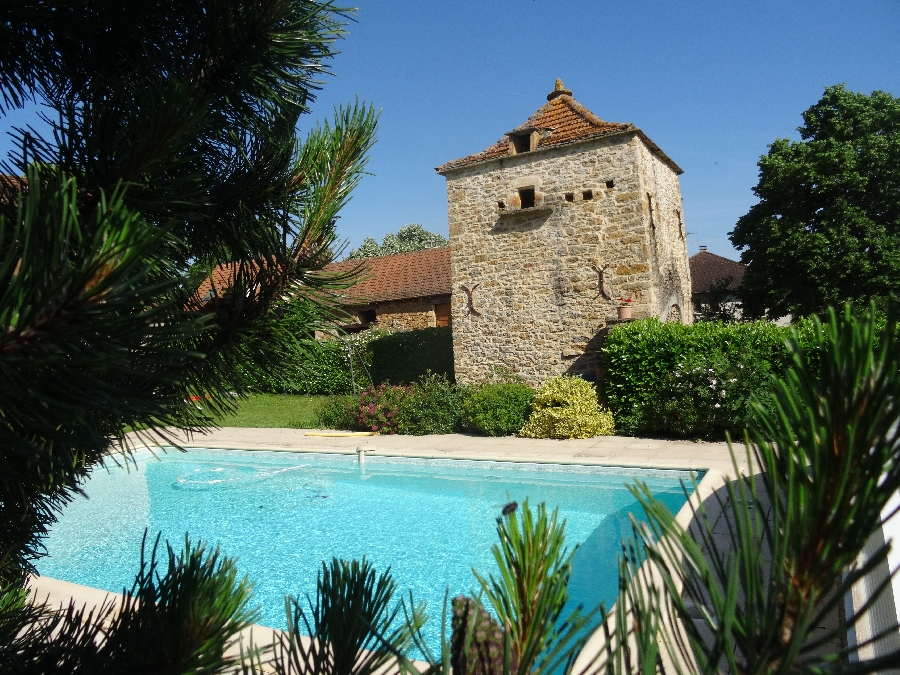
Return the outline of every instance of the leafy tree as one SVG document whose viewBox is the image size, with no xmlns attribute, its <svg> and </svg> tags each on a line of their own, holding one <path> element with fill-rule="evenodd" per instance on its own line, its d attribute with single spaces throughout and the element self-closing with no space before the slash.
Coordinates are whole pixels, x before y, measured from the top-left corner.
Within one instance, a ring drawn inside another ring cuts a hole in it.
<svg viewBox="0 0 900 675">
<path fill-rule="evenodd" d="M 390 233 L 385 236 L 381 245 L 373 238 L 366 238 L 358 248 L 351 251 L 347 256 L 347 260 L 351 260 L 409 252 L 445 246 L 449 245 L 449 241 L 439 234 L 427 231 L 420 225 L 415 223 L 406 225 L 400 228 L 396 235 Z"/>
<path fill-rule="evenodd" d="M 803 114 L 804 125 L 798 129 L 802 140 L 777 139 L 759 162 L 760 178 L 754 191 L 761 201 L 740 218 L 730 235 L 732 243 L 743 251 L 741 260 L 749 266 L 743 280 L 745 313 L 775 317 L 787 314 L 804 315 L 847 300 L 876 298 L 900 290 L 900 100 L 880 90 L 867 95 L 836 86 L 827 88 L 822 99 Z"/>
</svg>

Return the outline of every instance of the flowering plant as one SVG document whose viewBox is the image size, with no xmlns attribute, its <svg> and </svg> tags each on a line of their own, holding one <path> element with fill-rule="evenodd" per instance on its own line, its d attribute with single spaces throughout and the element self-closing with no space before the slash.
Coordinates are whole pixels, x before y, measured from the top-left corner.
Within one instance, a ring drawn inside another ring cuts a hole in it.
<svg viewBox="0 0 900 675">
<path fill-rule="evenodd" d="M 410 392 L 410 387 L 404 386 L 393 386 L 385 384 L 381 384 L 376 387 L 367 389 L 361 393 L 355 408 L 356 421 L 359 428 L 386 434 L 394 434 L 398 432 L 397 426 L 398 422 L 397 415 L 401 405 Z"/>
<path fill-rule="evenodd" d="M 625 307 L 629 306 L 632 302 L 632 298 L 630 297 L 620 297 L 616 299 L 619 301 L 619 305 Z"/>
</svg>

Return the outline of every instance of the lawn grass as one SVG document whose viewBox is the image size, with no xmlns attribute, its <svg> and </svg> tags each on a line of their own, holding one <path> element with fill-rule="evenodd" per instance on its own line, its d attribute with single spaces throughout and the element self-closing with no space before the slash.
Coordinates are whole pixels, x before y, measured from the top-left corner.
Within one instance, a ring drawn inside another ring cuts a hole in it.
<svg viewBox="0 0 900 675">
<path fill-rule="evenodd" d="M 253 394 L 247 399 L 239 402 L 237 414 L 220 417 L 217 421 L 221 426 L 257 428 L 313 428 L 317 426 L 314 411 L 327 396 L 316 396 Z"/>
</svg>

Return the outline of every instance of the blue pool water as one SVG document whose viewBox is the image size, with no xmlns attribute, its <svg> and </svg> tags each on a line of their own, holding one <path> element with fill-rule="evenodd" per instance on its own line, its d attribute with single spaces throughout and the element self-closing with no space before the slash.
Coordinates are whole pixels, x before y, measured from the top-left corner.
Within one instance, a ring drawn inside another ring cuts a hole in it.
<svg viewBox="0 0 900 675">
<path fill-rule="evenodd" d="M 314 595 L 316 576 L 323 560 L 367 557 L 379 572 L 389 566 L 405 597 L 409 588 L 416 600 L 427 600 L 432 617 L 425 634 L 433 648 L 439 644 L 440 613 L 446 587 L 452 596 L 476 589 L 472 568 L 485 575 L 497 570 L 489 549 L 496 539 L 496 518 L 508 500 L 559 507 L 569 546 L 580 545 L 574 559 L 569 602 L 590 607 L 614 599 L 617 588 L 616 562 L 621 537 L 630 533 L 629 514 L 644 515 L 625 486 L 637 479 L 647 482 L 655 496 L 676 513 L 685 501 L 680 481 L 691 482 L 687 471 L 648 471 L 598 467 L 367 457 L 363 474 L 355 456 L 218 450 L 193 450 L 159 455 L 161 462 L 145 451 L 137 456 L 137 467 L 96 470 L 85 488 L 88 499 L 79 497 L 68 506 L 47 541 L 49 556 L 37 564 L 42 575 L 118 592 L 131 585 L 138 567 L 141 538 L 146 527 L 152 536 L 159 532 L 179 549 L 185 536 L 220 544 L 224 554 L 238 558 L 239 567 L 253 582 L 265 625 L 284 628 L 284 595 Z"/>
</svg>

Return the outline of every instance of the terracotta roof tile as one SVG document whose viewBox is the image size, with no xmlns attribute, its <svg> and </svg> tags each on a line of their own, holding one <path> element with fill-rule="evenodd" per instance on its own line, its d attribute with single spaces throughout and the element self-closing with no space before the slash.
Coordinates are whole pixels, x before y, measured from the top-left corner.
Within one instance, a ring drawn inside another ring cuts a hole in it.
<svg viewBox="0 0 900 675">
<path fill-rule="evenodd" d="M 324 272 L 348 272 L 361 263 L 364 265 L 363 279 L 345 291 L 348 302 L 379 302 L 451 294 L 450 255 L 450 247 L 441 247 L 414 252 L 369 258 L 362 261 L 357 260 L 332 263 L 324 268 Z"/>
<path fill-rule="evenodd" d="M 730 277 L 731 281 L 728 288 L 735 289 L 741 285 L 747 266 L 739 262 L 706 251 L 702 251 L 689 258 L 690 271 L 692 284 L 692 293 L 706 293 L 719 282 Z"/>
<path fill-rule="evenodd" d="M 447 163 L 435 169 L 440 173 L 465 166 L 509 155 L 510 135 L 517 131 L 534 130 L 541 131 L 542 136 L 534 149 L 541 149 L 602 136 L 632 131 L 637 133 L 647 144 L 653 152 L 658 154 L 680 174 L 682 170 L 636 127 L 631 123 L 615 123 L 602 120 L 576 101 L 568 90 L 561 89 L 558 82 L 557 90 L 548 96 L 548 102 L 540 108 L 520 126 L 483 151 Z"/>
</svg>

